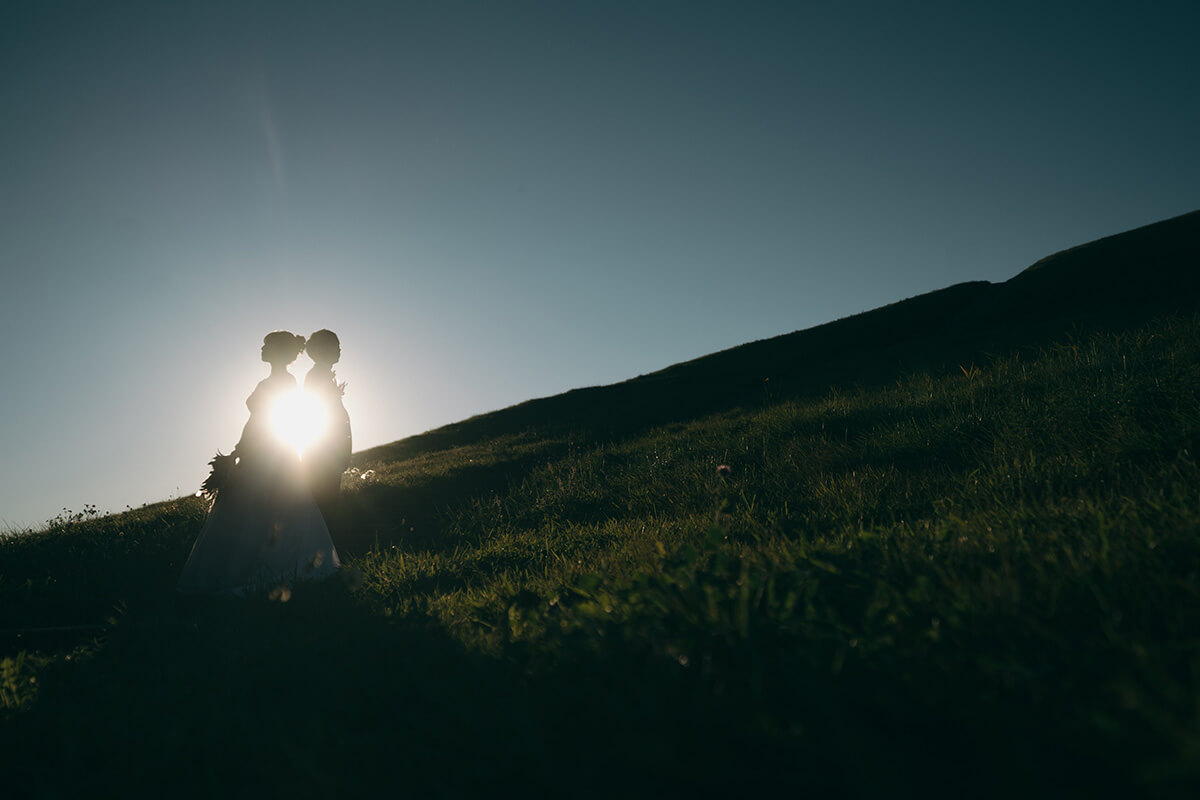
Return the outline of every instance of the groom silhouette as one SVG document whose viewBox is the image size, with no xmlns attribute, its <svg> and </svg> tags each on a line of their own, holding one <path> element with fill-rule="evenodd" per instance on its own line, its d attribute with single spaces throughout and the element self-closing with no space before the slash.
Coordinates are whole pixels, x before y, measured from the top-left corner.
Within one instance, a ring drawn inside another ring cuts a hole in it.
<svg viewBox="0 0 1200 800">
<path fill-rule="evenodd" d="M 328 423 L 322 436 L 305 450 L 303 461 L 307 482 L 311 492 L 327 522 L 339 496 L 342 473 L 349 467 L 352 447 L 350 420 L 342 401 L 345 384 L 337 384 L 332 367 L 340 360 L 340 339 L 331 331 L 322 329 L 309 336 L 305 349 L 314 362 L 314 366 L 305 377 L 304 390 L 320 400 Z"/>
</svg>

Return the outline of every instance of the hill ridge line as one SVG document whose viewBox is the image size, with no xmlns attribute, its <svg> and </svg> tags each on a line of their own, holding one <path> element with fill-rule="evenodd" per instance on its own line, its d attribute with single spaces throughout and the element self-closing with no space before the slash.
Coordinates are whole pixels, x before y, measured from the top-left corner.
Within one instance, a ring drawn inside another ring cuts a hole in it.
<svg viewBox="0 0 1200 800">
<path fill-rule="evenodd" d="M 827 392 L 833 386 L 875 386 L 915 372 L 943 373 L 976 361 L 1044 345 L 1064 335 L 1128 328 L 1165 314 L 1184 313 L 1200 308 L 1200 214 L 1197 210 L 1062 250 L 1040 259 L 1003 282 L 965 281 L 811 327 L 739 344 L 615 383 L 581 387 L 488 412 L 354 454 L 355 465 L 467 444 L 481 438 L 532 432 L 602 438 L 736 408 Z"/>
</svg>

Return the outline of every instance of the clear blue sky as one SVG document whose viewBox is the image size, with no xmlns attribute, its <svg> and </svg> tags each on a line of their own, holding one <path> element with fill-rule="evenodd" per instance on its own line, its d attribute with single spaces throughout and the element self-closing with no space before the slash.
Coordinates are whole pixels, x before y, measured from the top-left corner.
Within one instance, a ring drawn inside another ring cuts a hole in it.
<svg viewBox="0 0 1200 800">
<path fill-rule="evenodd" d="M 9 3 L 0 12 L 0 326 L 6 356 L 0 398 L 0 525 L 39 524 L 63 507 L 113 510 L 195 491 L 213 451 L 233 446 L 246 416 L 244 399 L 267 371 L 258 358 L 262 335 L 278 327 L 306 334 L 324 326 L 339 332 L 357 448 L 376 445 L 522 400 L 622 379 L 747 341 L 796 330 L 957 282 L 1005 279 L 1051 251 L 1200 208 L 1200 14 L 1196 4 L 792 2 L 219 2 Z"/>
</svg>

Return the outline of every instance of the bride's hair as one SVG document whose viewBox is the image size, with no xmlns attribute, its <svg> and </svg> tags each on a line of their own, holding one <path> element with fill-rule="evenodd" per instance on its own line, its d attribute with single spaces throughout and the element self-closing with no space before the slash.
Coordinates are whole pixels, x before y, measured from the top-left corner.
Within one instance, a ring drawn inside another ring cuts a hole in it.
<svg viewBox="0 0 1200 800">
<path fill-rule="evenodd" d="M 336 363 L 340 358 L 340 342 L 335 333 L 326 329 L 322 329 L 314 333 L 309 337 L 305 349 L 314 362 L 330 364 Z"/>
<path fill-rule="evenodd" d="M 265 351 L 273 356 L 277 355 L 282 359 L 286 359 L 286 363 L 291 364 L 305 348 L 305 341 L 304 337 L 285 331 L 280 330 L 268 334 L 263 341 Z"/>
</svg>

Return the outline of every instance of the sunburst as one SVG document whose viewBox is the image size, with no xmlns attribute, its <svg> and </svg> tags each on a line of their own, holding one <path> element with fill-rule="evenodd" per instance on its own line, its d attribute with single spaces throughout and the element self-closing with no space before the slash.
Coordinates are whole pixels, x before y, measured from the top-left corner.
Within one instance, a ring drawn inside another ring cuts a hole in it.
<svg viewBox="0 0 1200 800">
<path fill-rule="evenodd" d="M 321 436 L 327 423 L 326 414 L 320 401 L 309 393 L 298 390 L 282 395 L 276 402 L 271 414 L 271 427 L 275 436 L 292 448 L 301 456 L 308 447 Z"/>
</svg>

